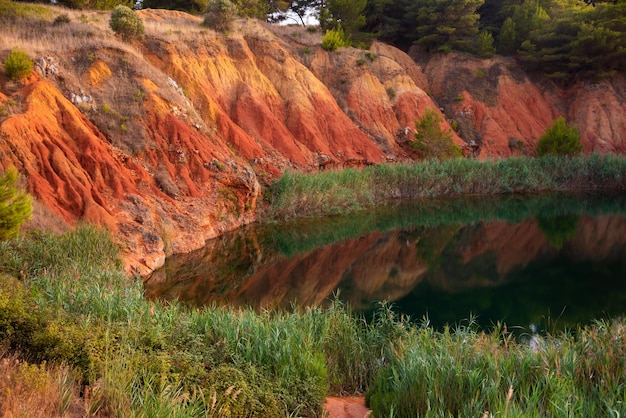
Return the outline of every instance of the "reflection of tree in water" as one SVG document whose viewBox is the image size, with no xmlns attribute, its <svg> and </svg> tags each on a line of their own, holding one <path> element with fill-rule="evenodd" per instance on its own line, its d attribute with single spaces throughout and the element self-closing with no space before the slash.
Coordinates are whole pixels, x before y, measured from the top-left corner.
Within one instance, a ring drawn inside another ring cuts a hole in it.
<svg viewBox="0 0 626 418">
<path fill-rule="evenodd" d="M 566 214 L 568 215 L 563 215 L 548 217 L 537 216 L 536 220 L 539 228 L 549 243 L 558 250 L 562 248 L 565 243 L 575 237 L 580 216 L 576 214 Z"/>
</svg>

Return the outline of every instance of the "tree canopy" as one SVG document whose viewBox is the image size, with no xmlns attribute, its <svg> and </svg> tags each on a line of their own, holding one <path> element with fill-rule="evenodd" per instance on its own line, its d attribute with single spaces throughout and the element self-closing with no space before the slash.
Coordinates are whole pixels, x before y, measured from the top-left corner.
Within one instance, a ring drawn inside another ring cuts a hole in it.
<svg viewBox="0 0 626 418">
<path fill-rule="evenodd" d="M 567 82 L 581 78 L 603 78 L 626 70 L 626 0 L 352 0 L 231 0 L 238 10 L 238 16 L 277 21 L 290 19 L 305 26 L 307 16 L 316 16 L 323 30 L 342 28 L 347 39 L 379 39 L 405 49 L 417 45 L 430 52 L 460 51 L 481 56 L 490 56 L 496 50 L 501 54 L 516 56 L 528 70 L 543 72 L 550 77 Z M 208 0 L 144 0 L 144 7 L 174 8 L 197 13 L 206 13 Z"/>
</svg>

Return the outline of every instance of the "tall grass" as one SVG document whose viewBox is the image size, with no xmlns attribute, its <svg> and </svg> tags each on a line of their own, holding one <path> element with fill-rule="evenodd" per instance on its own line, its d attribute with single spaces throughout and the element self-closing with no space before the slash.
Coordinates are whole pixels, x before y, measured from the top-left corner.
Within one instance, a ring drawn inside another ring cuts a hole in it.
<svg viewBox="0 0 626 418">
<path fill-rule="evenodd" d="M 271 219 L 286 219 L 305 216 L 321 216 L 342 213 L 347 213 L 385 203 L 395 199 L 468 195 L 523 193 L 543 191 L 588 190 L 609 190 L 622 191 L 626 189 L 626 158 L 622 156 L 594 154 L 588 157 L 569 158 L 552 156 L 539 158 L 513 158 L 502 160 L 480 162 L 475 160 L 459 159 L 441 161 L 427 161 L 409 165 L 381 165 L 360 170 L 354 169 L 321 172 L 316 174 L 287 172 L 269 188 L 267 199 L 269 203 L 265 216 Z"/>
<path fill-rule="evenodd" d="M 325 395 L 366 391 L 375 416 L 482 416 L 486 410 L 494 416 L 556 416 L 590 411 L 597 417 L 625 411 L 626 324 L 622 321 L 599 323 L 571 334 L 545 337 L 536 349 L 515 341 L 500 329 L 488 335 L 467 327 L 440 333 L 397 317 L 386 304 L 367 322 L 337 300 L 327 308 L 256 313 L 252 310 L 217 307 L 191 310 L 175 303 L 161 304 L 144 300 L 139 282 L 126 279 L 107 232 L 84 226 L 60 236 L 39 233 L 0 244 L 0 338 L 3 346 L 30 366 L 8 368 L 11 385 L 30 392 L 38 390 L 31 382 L 60 382 L 44 390 L 54 402 L 44 407 L 62 410 L 79 403 L 86 416 L 238 417 L 320 416 Z M 11 414 L 21 412 L 9 391 L 1 390 L 0 405 L 9 405 Z M 0 378 L 0 389 L 8 384 Z"/>
<path fill-rule="evenodd" d="M 386 417 L 392 409 L 396 416 L 409 417 L 482 417 L 503 417 L 622 416 L 626 410 L 626 377 L 624 373 L 626 348 L 624 320 L 613 322 L 597 322 L 594 326 L 582 328 L 575 333 L 566 333 L 556 336 L 548 336 L 531 345 L 516 342 L 500 327 L 490 334 L 479 333 L 468 328 L 448 329 L 441 333 L 434 333 L 428 328 L 415 329 L 398 346 L 397 354 L 376 378 L 366 397 L 376 417 Z"/>
</svg>

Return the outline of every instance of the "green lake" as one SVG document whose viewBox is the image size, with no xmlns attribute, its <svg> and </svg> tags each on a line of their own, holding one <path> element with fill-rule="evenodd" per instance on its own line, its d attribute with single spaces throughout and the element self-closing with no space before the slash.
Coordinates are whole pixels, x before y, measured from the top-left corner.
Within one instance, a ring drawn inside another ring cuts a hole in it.
<svg viewBox="0 0 626 418">
<path fill-rule="evenodd" d="M 301 220 L 284 223 L 250 225 L 211 241 L 201 250 L 168 258 L 164 267 L 154 272 L 144 283 L 147 298 L 176 299 L 195 306 L 210 305 L 251 306 L 258 309 L 290 309 L 324 304 L 337 295 L 356 311 L 367 315 L 383 300 L 392 302 L 396 310 L 418 320 L 427 319 L 432 326 L 468 324 L 469 318 L 487 329 L 496 322 L 505 322 L 509 329 L 528 330 L 532 327 L 549 332 L 626 314 L 626 195 L 575 194 L 474 197 L 401 202 L 387 207 L 343 217 Z"/>
</svg>

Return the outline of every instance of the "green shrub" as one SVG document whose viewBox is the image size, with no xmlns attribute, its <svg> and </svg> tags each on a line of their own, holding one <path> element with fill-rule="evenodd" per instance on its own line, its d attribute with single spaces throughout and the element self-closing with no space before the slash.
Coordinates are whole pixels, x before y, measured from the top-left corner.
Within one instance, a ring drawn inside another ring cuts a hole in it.
<svg viewBox="0 0 626 418">
<path fill-rule="evenodd" d="M 445 160 L 444 159 L 461 157 L 461 151 L 460 147 L 453 143 L 452 133 L 448 130 L 441 130 L 442 119 L 436 111 L 431 108 L 426 108 L 425 112 L 416 123 L 415 141 L 411 141 L 411 146 L 418 151 L 423 158 L 432 159 Z"/>
<path fill-rule="evenodd" d="M 230 30 L 235 19 L 237 18 L 238 12 L 237 6 L 229 0 L 211 0 L 207 5 L 206 11 L 202 25 L 213 29 L 217 31 L 224 32 Z"/>
<path fill-rule="evenodd" d="M 23 50 L 12 50 L 4 62 L 5 75 L 10 79 L 14 81 L 18 81 L 29 76 L 33 68 L 33 63 L 30 57 Z"/>
<path fill-rule="evenodd" d="M 110 20 L 109 25 L 111 29 L 125 40 L 141 37 L 144 33 L 144 26 L 142 20 L 135 14 L 133 10 L 126 6 L 120 5 L 113 10 Z"/>
<path fill-rule="evenodd" d="M 26 220 L 30 218 L 32 211 L 32 204 L 30 196 L 24 192 L 19 190 L 14 187 L 18 177 L 17 170 L 10 168 L 0 178 L 0 240 L 5 240 L 13 237 L 17 235 L 21 226 Z"/>
<path fill-rule="evenodd" d="M 57 26 L 70 23 L 72 21 L 71 20 L 68 14 L 64 13 L 59 15 L 54 19 L 53 24 L 55 26 Z"/>
<path fill-rule="evenodd" d="M 331 52 L 336 50 L 341 47 L 349 45 L 349 42 L 340 26 L 339 28 L 335 29 L 327 30 L 322 41 L 322 48 L 326 50 Z"/>
<path fill-rule="evenodd" d="M 540 138 L 537 147 L 537 152 L 539 156 L 550 155 L 563 155 L 570 156 L 579 154 L 583 151 L 583 147 L 580 141 L 580 134 L 577 127 L 573 126 L 568 126 L 564 117 L 558 117 Z"/>
</svg>

